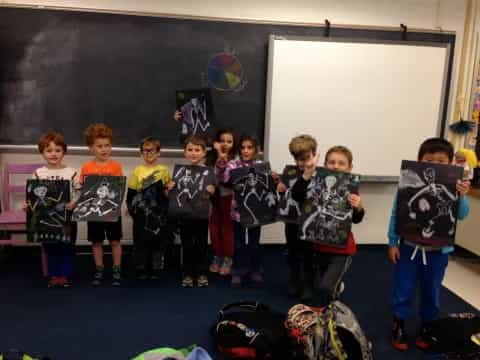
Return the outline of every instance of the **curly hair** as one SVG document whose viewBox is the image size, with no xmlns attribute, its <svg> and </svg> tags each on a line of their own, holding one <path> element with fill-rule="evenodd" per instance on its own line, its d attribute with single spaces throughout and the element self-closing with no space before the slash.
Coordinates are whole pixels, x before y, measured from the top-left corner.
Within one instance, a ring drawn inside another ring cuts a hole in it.
<svg viewBox="0 0 480 360">
<path fill-rule="evenodd" d="M 40 153 L 43 153 L 45 149 L 52 141 L 56 146 L 60 146 L 65 154 L 67 151 L 67 145 L 65 142 L 63 135 L 56 131 L 52 130 L 42 135 L 38 143 L 38 149 Z"/>
<path fill-rule="evenodd" d="M 106 125 L 102 123 L 95 123 L 90 125 L 85 129 L 84 134 L 84 139 L 87 146 L 89 146 L 93 145 L 93 144 L 97 138 L 105 138 L 110 140 L 110 142 L 113 142 L 113 130 L 109 127 Z"/>
</svg>

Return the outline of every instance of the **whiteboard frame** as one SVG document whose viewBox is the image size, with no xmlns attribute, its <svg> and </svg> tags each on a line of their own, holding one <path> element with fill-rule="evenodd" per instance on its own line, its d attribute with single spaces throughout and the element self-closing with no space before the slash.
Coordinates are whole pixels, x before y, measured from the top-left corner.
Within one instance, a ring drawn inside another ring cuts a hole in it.
<svg viewBox="0 0 480 360">
<path fill-rule="evenodd" d="M 268 160 L 270 152 L 270 132 L 272 92 L 272 82 L 274 51 L 274 42 L 283 40 L 292 41 L 332 42 L 339 43 L 365 43 L 378 44 L 399 45 L 422 46 L 437 47 L 446 49 L 442 87 L 439 110 L 436 132 L 433 136 L 438 136 L 444 138 L 448 111 L 448 100 L 445 95 L 449 85 L 447 83 L 449 66 L 451 55 L 451 43 L 446 43 L 407 41 L 398 41 L 382 40 L 363 38 L 324 37 L 310 36 L 289 36 L 269 35 L 267 79 L 266 100 L 265 104 L 264 153 L 265 160 Z M 370 175 L 361 178 L 369 182 L 396 182 L 398 177 L 379 175 Z"/>
</svg>

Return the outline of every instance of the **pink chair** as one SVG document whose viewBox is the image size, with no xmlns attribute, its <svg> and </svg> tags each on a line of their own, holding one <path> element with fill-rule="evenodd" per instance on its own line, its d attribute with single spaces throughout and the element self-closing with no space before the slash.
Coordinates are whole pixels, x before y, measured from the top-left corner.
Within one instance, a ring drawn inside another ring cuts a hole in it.
<svg viewBox="0 0 480 360">
<path fill-rule="evenodd" d="M 29 175 L 33 174 L 35 170 L 42 166 L 41 164 L 10 164 L 6 163 L 4 166 L 3 177 L 2 206 L 2 210 L 0 214 L 0 241 L 0 245 L 19 245 L 26 244 L 26 241 L 22 240 L 11 240 L 11 234 L 15 232 L 26 232 L 26 213 L 22 210 L 12 210 L 10 201 L 12 193 L 18 193 L 25 194 L 25 184 L 19 185 L 10 184 L 10 176 L 18 174 L 25 174 Z M 47 266 L 46 255 L 42 246 L 42 272 L 44 276 L 47 276 Z"/>
</svg>

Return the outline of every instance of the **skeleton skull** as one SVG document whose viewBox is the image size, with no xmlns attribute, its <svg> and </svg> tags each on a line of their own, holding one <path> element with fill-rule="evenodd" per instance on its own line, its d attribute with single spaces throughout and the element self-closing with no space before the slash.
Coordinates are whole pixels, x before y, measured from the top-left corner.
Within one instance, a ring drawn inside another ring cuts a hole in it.
<svg viewBox="0 0 480 360">
<path fill-rule="evenodd" d="M 423 174 L 426 181 L 430 184 L 435 182 L 435 173 L 434 169 L 430 168 L 426 168 L 428 169 L 425 169 Z"/>
<path fill-rule="evenodd" d="M 36 196 L 43 199 L 46 195 L 48 190 L 46 186 L 37 186 L 33 191 Z"/>
<path fill-rule="evenodd" d="M 97 195 L 100 199 L 104 199 L 108 196 L 109 190 L 108 186 L 106 185 L 101 185 L 97 190 Z"/>
</svg>

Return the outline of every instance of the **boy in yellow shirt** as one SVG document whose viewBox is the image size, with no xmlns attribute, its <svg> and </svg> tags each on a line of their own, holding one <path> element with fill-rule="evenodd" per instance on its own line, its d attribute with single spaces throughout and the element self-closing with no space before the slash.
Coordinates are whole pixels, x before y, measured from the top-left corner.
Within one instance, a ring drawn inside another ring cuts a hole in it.
<svg viewBox="0 0 480 360">
<path fill-rule="evenodd" d="M 133 219 L 134 261 L 138 279 L 146 279 L 150 275 L 150 279 L 156 279 L 163 267 L 167 233 L 166 220 L 166 207 L 168 203 L 166 196 L 166 184 L 171 180 L 169 171 L 165 166 L 158 164 L 161 144 L 157 138 L 147 137 L 140 143 L 140 153 L 144 163 L 135 168 L 128 181 L 127 205 L 129 212 Z"/>
</svg>

